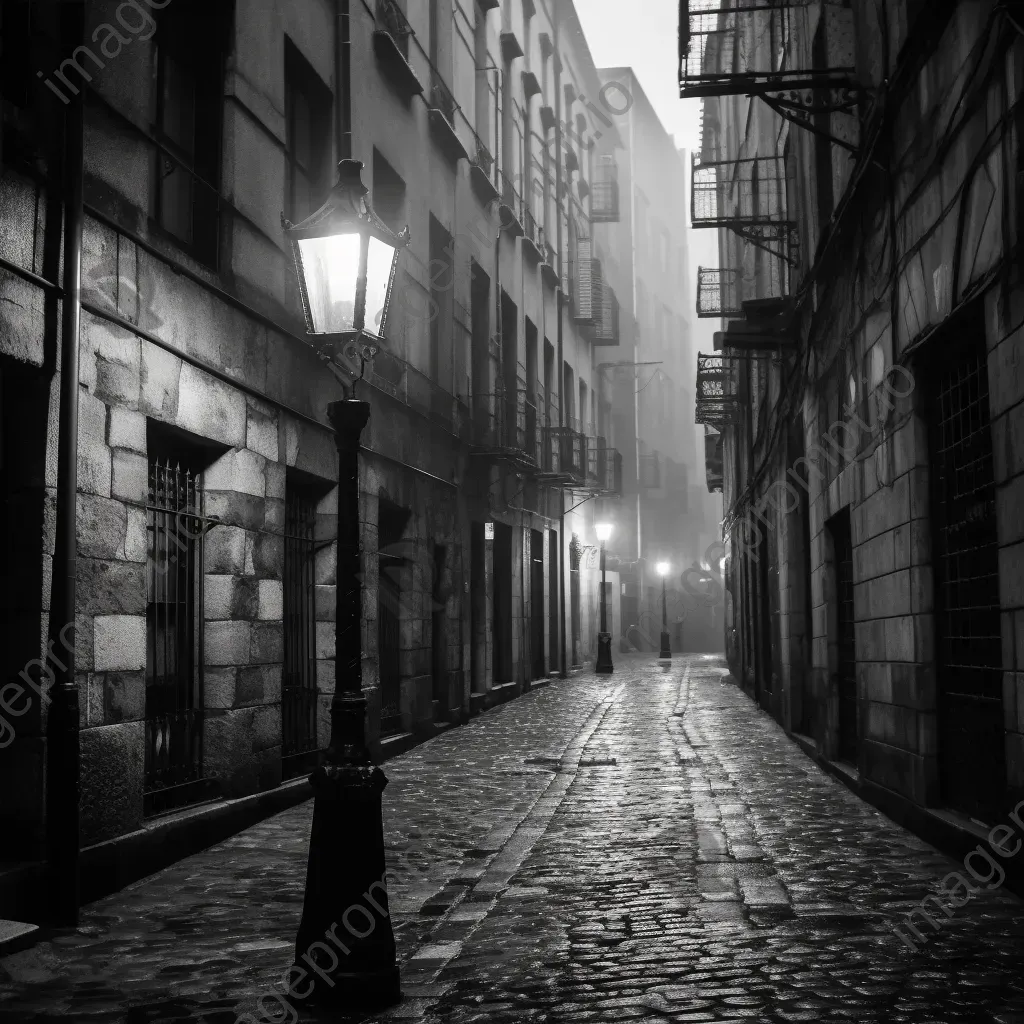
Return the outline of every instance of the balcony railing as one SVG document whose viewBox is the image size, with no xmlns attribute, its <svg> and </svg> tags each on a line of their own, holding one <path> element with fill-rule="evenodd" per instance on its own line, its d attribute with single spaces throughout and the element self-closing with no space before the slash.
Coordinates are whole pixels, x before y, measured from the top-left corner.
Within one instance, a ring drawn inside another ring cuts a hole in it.
<svg viewBox="0 0 1024 1024">
<path fill-rule="evenodd" d="M 755 300 L 783 298 L 788 295 L 789 272 L 786 239 L 781 237 L 778 244 L 782 247 L 778 253 L 771 251 L 769 240 L 761 250 L 760 269 L 747 275 L 736 269 L 698 267 L 697 315 L 702 318 L 745 317 L 744 303 Z"/>
<path fill-rule="evenodd" d="M 735 227 L 786 224 L 787 220 L 785 164 L 782 157 L 770 156 L 707 162 L 701 162 L 695 157 L 692 164 L 692 221 L 694 227 Z"/>
<path fill-rule="evenodd" d="M 620 218 L 619 201 L 619 186 L 617 178 L 617 167 L 613 157 L 602 155 L 595 170 L 591 196 L 591 219 L 595 222 L 618 222 Z"/>
<path fill-rule="evenodd" d="M 680 94 L 682 98 L 739 94 L 757 94 L 766 89 L 789 90 L 842 86 L 852 79 L 853 68 L 842 66 L 827 69 L 789 66 L 792 52 L 791 35 L 794 9 L 809 6 L 812 0 L 682 0 L 680 7 L 680 61 L 679 78 Z"/>
<path fill-rule="evenodd" d="M 543 260 L 545 252 L 544 231 L 539 225 L 536 218 L 531 210 L 528 202 L 524 201 L 523 206 L 524 243 L 529 243 L 528 250 L 532 252 L 533 258 L 539 262 Z"/>
<path fill-rule="evenodd" d="M 484 141 L 476 132 L 468 128 L 473 140 L 469 152 L 471 180 L 476 188 L 489 200 L 499 196 L 494 155 Z"/>
<path fill-rule="evenodd" d="M 738 270 L 728 269 L 698 267 L 697 315 L 701 318 L 737 316 L 742 316 Z"/>
<path fill-rule="evenodd" d="M 487 394 L 475 395 L 472 440 L 478 453 L 506 456 L 510 455 L 528 466 L 536 466 L 540 460 L 540 437 L 537 408 L 525 389 L 519 388 L 513 393 L 502 390 Z"/>
<path fill-rule="evenodd" d="M 575 252 L 570 248 L 569 272 L 573 319 L 578 323 L 593 324 L 601 317 L 601 275 L 600 262 L 594 259 L 592 242 L 589 237 L 578 237 L 576 241 Z"/>
<path fill-rule="evenodd" d="M 609 450 L 605 438 L 601 436 L 592 436 L 587 439 L 587 481 L 595 486 L 602 486 L 607 477 L 607 458 Z"/>
<path fill-rule="evenodd" d="M 720 427 L 736 422 L 739 410 L 734 387 L 731 361 L 719 356 L 699 353 L 696 386 L 696 423 Z"/>
<path fill-rule="evenodd" d="M 586 475 L 586 463 L 587 441 L 586 436 L 571 427 L 553 428 L 557 433 L 560 471 L 576 482 L 583 483 Z"/>
<path fill-rule="evenodd" d="M 620 337 L 619 322 L 620 318 L 618 301 L 612 289 L 607 283 L 603 283 L 601 292 L 600 311 L 600 319 L 596 321 L 593 336 L 594 344 L 618 344 Z"/>
<path fill-rule="evenodd" d="M 431 76 L 431 108 L 439 111 L 454 129 L 457 112 L 459 108 L 451 91 L 440 74 L 436 69 L 432 69 Z"/>
</svg>

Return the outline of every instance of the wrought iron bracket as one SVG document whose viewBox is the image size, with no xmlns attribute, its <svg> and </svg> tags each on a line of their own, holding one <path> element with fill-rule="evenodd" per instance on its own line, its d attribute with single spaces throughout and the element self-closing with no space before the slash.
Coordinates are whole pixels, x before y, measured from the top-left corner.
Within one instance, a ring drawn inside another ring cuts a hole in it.
<svg viewBox="0 0 1024 1024">
<path fill-rule="evenodd" d="M 855 155 L 860 153 L 859 147 L 814 124 L 813 115 L 823 113 L 848 112 L 859 103 L 868 92 L 865 88 L 857 85 L 847 84 L 821 89 L 795 89 L 784 92 L 765 91 L 756 93 L 768 106 L 786 120 L 823 138 Z M 822 98 L 823 91 L 827 98 Z"/>
<path fill-rule="evenodd" d="M 800 261 L 800 248 L 799 233 L 795 224 L 788 222 L 773 225 L 755 224 L 733 221 L 728 226 L 738 235 L 774 257 L 783 260 L 792 268 L 798 268 Z"/>
</svg>

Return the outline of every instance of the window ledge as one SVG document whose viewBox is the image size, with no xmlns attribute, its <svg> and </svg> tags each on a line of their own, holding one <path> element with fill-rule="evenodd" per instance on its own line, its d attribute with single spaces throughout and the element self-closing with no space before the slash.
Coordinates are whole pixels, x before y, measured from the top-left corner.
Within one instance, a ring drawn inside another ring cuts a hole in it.
<svg viewBox="0 0 1024 1024">
<path fill-rule="evenodd" d="M 373 34 L 374 49 L 378 59 L 385 68 L 393 81 L 407 97 L 424 93 L 424 87 L 396 41 L 389 32 L 382 30 L 375 30 Z"/>
</svg>

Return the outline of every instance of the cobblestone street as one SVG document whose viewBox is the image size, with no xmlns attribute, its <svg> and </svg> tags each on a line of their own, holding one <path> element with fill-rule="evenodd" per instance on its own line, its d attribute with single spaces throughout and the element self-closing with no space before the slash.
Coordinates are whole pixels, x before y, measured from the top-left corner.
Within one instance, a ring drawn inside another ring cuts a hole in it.
<svg viewBox="0 0 1024 1024">
<path fill-rule="evenodd" d="M 386 763 L 385 815 L 393 914 L 407 999 L 384 1019 L 587 1022 L 638 1021 L 1024 1021 L 1024 904 L 1002 890 L 980 892 L 913 953 L 893 934 L 891 926 L 959 866 L 871 809 L 820 770 L 728 678 L 720 658 L 692 655 L 663 672 L 652 658 L 619 658 L 613 677 L 582 674 L 533 691 Z M 290 962 L 301 899 L 311 806 L 308 802 L 85 909 L 80 930 L 3 959 L 0 1021 L 205 1021 L 227 1024 L 243 1013 L 278 1021 L 291 1019 L 268 995 Z"/>
</svg>

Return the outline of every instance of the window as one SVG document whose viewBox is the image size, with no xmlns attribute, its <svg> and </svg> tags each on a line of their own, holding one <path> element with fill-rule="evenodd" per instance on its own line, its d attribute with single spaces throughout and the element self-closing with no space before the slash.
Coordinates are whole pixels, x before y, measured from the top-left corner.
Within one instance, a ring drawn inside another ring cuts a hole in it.
<svg viewBox="0 0 1024 1024">
<path fill-rule="evenodd" d="M 147 443 L 150 455 L 147 512 L 148 569 L 144 808 L 149 815 L 201 799 L 206 795 L 202 785 L 203 747 L 202 622 L 204 512 L 201 468 L 205 464 L 195 450 L 151 429 Z"/>
<path fill-rule="evenodd" d="M 214 266 L 217 261 L 221 123 L 224 57 L 228 23 L 223 11 L 211 17 L 208 8 L 195 0 L 177 0 L 160 15 L 156 39 L 155 133 L 161 145 L 156 158 L 155 218 L 160 227 L 176 238 L 199 260 Z M 195 30 L 196 24 L 205 26 L 200 33 Z"/>
<path fill-rule="evenodd" d="M 406 186 L 404 180 L 375 147 L 373 151 L 373 165 L 372 196 L 373 209 L 389 228 L 396 233 L 400 233 L 406 223 Z"/>
<path fill-rule="evenodd" d="M 285 93 L 287 146 L 286 155 L 286 216 L 293 222 L 301 221 L 320 206 L 326 196 L 330 183 L 328 179 L 331 99 L 330 92 L 290 40 L 285 38 Z"/>
</svg>

